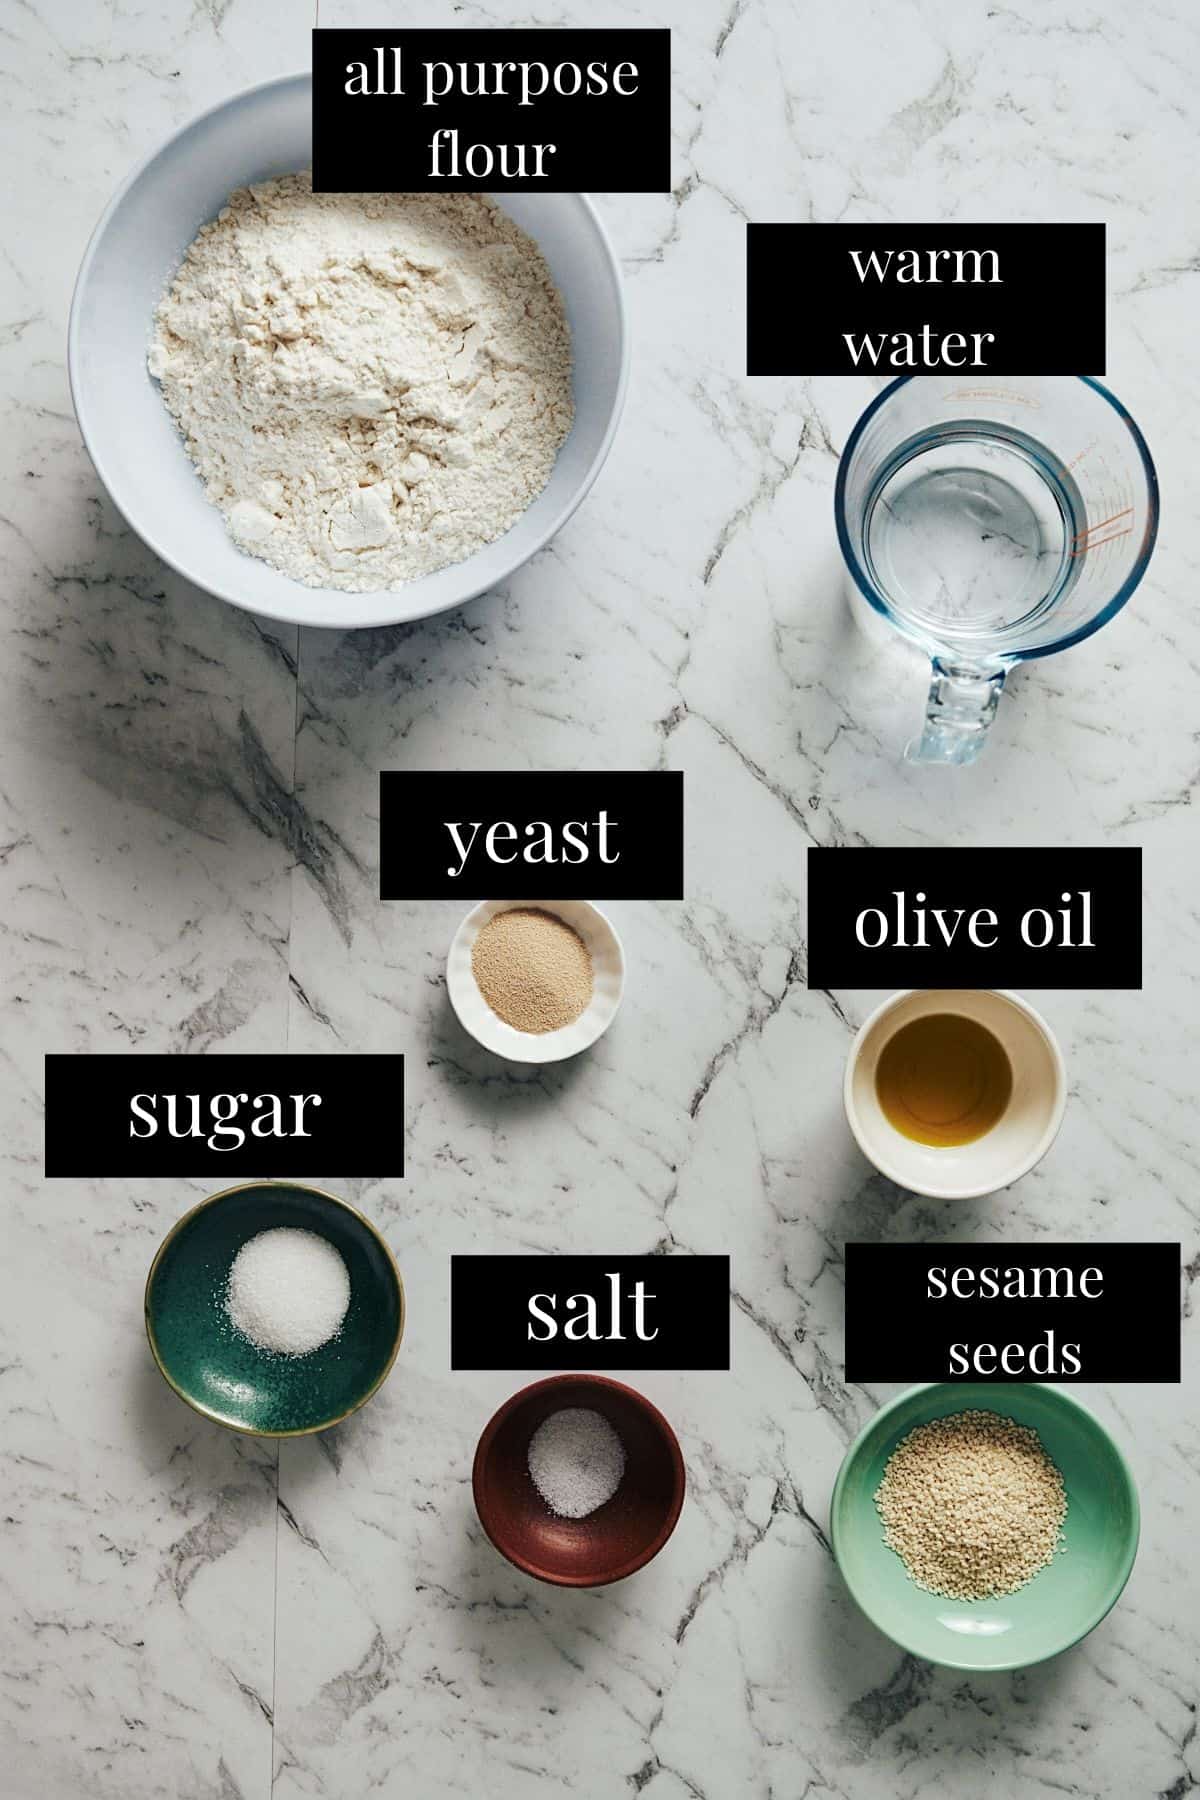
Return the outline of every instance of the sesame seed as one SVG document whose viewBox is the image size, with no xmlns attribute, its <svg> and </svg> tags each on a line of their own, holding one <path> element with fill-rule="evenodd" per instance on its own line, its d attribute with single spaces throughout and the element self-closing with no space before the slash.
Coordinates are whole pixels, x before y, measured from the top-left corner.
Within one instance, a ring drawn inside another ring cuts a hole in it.
<svg viewBox="0 0 1200 1800">
<path fill-rule="evenodd" d="M 927 1592 L 962 1601 L 1010 1595 L 1029 1583 L 1065 1547 L 1062 1531 L 1068 1503 L 1062 1476 L 1033 1429 L 990 1411 L 968 1410 L 918 1426 L 899 1442 L 888 1461 L 874 1501 L 884 1527 L 884 1542 L 900 1557 L 911 1580 Z"/>
</svg>

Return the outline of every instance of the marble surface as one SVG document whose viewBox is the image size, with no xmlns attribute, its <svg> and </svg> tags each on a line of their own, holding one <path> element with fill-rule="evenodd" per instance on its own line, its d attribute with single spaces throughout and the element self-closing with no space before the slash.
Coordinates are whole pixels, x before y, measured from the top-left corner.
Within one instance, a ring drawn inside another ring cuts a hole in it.
<svg viewBox="0 0 1200 1800">
<path fill-rule="evenodd" d="M 63 365 L 69 287 L 89 229 L 117 179 L 169 129 L 238 86 L 306 62 L 312 0 L 26 0 L 3 27 L 7 161 L 17 172 L 3 248 L 0 743 L 4 1011 L 0 1786 L 14 1800 L 488 1795 L 489 1800 L 896 1800 L 1061 1795 L 1180 1800 L 1200 1786 L 1197 1333 L 1185 1295 L 1185 1385 L 1087 1393 L 1129 1452 L 1144 1495 L 1144 1547 L 1123 1603 L 1081 1647 L 1027 1674 L 971 1679 L 917 1664 L 873 1631 L 844 1595 L 826 1542 L 827 1497 L 847 1440 L 886 1395 L 842 1380 L 842 1245 L 847 1238 L 1166 1237 L 1182 1240 L 1188 1290 L 1200 1264 L 1192 1032 L 1200 974 L 1195 833 L 1198 525 L 1189 410 L 1200 398 L 1195 332 L 1196 23 L 1183 0 L 1133 10 L 1112 0 L 842 0 L 611 1 L 602 16 L 675 26 L 674 192 L 599 199 L 626 266 L 636 349 L 629 407 L 613 456 L 586 507 L 535 564 L 467 611 L 424 626 L 345 636 L 269 628 L 187 587 L 128 535 L 102 493 L 75 431 Z M 747 380 L 738 370 L 745 219 L 1106 219 L 1112 288 L 1110 379 L 1146 429 L 1164 482 L 1164 528 L 1150 577 L 1121 619 L 1081 649 L 1020 676 L 977 770 L 929 772 L 897 760 L 921 701 L 851 636 L 840 602 L 829 505 L 838 449 L 871 387 L 851 380 Z M 406 1273 L 412 1322 L 396 1373 L 373 1405 L 334 1434 L 278 1448 L 228 1436 L 185 1411 L 157 1380 L 142 1338 L 140 1290 L 155 1243 L 201 1185 L 41 1179 L 41 1057 L 46 1050 L 403 1050 L 409 1065 L 407 1178 L 325 1176 L 382 1224 Z M 804 853 L 808 844 L 1140 843 L 1146 852 L 1146 993 L 1043 995 L 1069 1056 L 1072 1096 L 1063 1136 L 1037 1172 L 995 1200 L 942 1208 L 891 1189 L 856 1154 L 839 1113 L 839 1070 L 851 1031 L 877 997 L 804 987 Z M 446 1354 L 447 1257 L 453 1249 L 647 1251 L 657 1246 L 732 1253 L 733 1370 L 639 1379 L 680 1430 L 691 1496 L 670 1549 L 637 1579 L 599 1594 L 561 1594 L 519 1578 L 482 1538 L 468 1494 L 474 1436 L 516 1377 L 451 1375 Z M 457 908 L 376 902 L 376 771 L 481 766 L 684 768 L 690 791 L 687 903 L 617 907 L 634 974 L 618 1025 L 578 1065 L 513 1072 L 475 1049 L 452 1020 L 441 975 Z M 519 23 L 517 12 L 438 0 L 418 22 Z M 379 0 L 320 0 L 325 26 L 402 16 Z M 553 22 L 592 22 L 593 10 L 568 0 Z"/>
</svg>

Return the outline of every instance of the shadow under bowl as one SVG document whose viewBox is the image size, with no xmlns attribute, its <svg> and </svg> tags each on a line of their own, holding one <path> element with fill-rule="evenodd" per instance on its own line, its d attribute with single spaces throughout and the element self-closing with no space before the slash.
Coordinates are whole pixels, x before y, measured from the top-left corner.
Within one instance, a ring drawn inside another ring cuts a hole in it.
<svg viewBox="0 0 1200 1800">
<path fill-rule="evenodd" d="M 150 1347 L 160 1372 L 179 1397 L 207 1418 L 244 1433 L 273 1437 L 306 1435 L 339 1423 L 373 1396 L 391 1369 L 404 1331 L 405 1305 L 402 1280 L 388 1245 L 370 1222 L 348 1203 L 310 1187 L 264 1181 L 235 1187 L 204 1200 L 177 1222 L 160 1246 L 150 1270 L 145 1291 L 145 1318 Z M 234 1329 L 225 1311 L 224 1297 L 229 1268 L 244 1243 L 261 1232 L 281 1227 L 309 1230 L 329 1241 L 344 1260 L 350 1280 L 350 1303 L 338 1336 L 304 1356 L 290 1357 L 263 1350 Z"/>
<path fill-rule="evenodd" d="M 993 1384 L 963 1382 L 929 1384 L 907 1390 L 881 1409 L 850 1446 L 835 1484 L 830 1517 L 833 1552 L 853 1598 L 873 1624 L 911 1654 L 956 1670 L 1000 1672 L 1036 1664 L 1071 1647 L 1098 1625 L 1119 1598 L 1133 1566 L 1139 1537 L 1139 1502 L 1131 1471 L 1103 1424 L 1080 1402 L 1063 1390 L 1044 1384 Z M 874 1498 L 891 1454 L 906 1434 L 929 1421 L 971 1409 L 991 1411 L 1036 1430 L 1046 1451 L 1062 1474 L 1069 1504 L 1063 1527 L 1065 1549 L 1024 1588 L 1002 1598 L 963 1603 L 923 1591 L 909 1577 L 898 1555 L 886 1545 Z"/>
<path fill-rule="evenodd" d="M 571 1374 L 552 1377 L 522 1389 L 501 1406 L 483 1430 L 474 1458 L 473 1491 L 480 1522 L 496 1549 L 524 1573 L 551 1584 L 577 1588 L 601 1586 L 625 1578 L 646 1565 L 664 1547 L 680 1516 L 687 1483 L 682 1455 L 675 1433 L 663 1415 L 637 1391 L 600 1375 Z M 606 1418 L 622 1441 L 627 1461 L 619 1487 L 605 1504 L 583 1519 L 560 1518 L 549 1510 L 534 1484 L 526 1462 L 530 1440 L 547 1417 L 565 1408 L 592 1409 Z"/>
</svg>

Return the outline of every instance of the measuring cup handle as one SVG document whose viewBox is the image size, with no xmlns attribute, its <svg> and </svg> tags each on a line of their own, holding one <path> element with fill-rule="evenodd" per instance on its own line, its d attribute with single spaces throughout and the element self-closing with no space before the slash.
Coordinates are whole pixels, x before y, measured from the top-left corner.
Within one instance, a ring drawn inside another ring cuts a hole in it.
<svg viewBox="0 0 1200 1800">
<path fill-rule="evenodd" d="M 1006 670 L 990 671 L 951 665 L 936 657 L 933 662 L 923 734 L 910 742 L 905 751 L 906 760 L 961 765 L 975 762 L 995 715 L 1004 684 Z"/>
</svg>

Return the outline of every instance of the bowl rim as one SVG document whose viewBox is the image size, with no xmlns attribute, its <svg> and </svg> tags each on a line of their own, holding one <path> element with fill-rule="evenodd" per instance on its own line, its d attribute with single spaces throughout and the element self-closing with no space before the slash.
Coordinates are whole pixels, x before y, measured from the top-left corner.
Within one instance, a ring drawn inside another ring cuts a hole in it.
<svg viewBox="0 0 1200 1800">
<path fill-rule="evenodd" d="M 175 1221 L 159 1244 L 147 1273 L 143 1297 L 144 1323 L 151 1353 L 158 1371 L 169 1388 L 197 1414 L 241 1435 L 264 1439 L 298 1438 L 321 1432 L 343 1422 L 370 1400 L 388 1377 L 397 1358 L 407 1322 L 407 1302 L 402 1275 L 390 1246 L 374 1223 L 352 1203 L 310 1183 L 274 1178 L 262 1178 L 240 1181 L 197 1202 Z M 155 1278 L 164 1255 L 181 1232 L 197 1215 L 238 1193 L 264 1188 L 311 1194 L 354 1216 L 381 1247 L 395 1279 L 399 1302 L 399 1315 L 396 1333 L 387 1361 L 371 1386 L 342 1413 L 316 1424 L 279 1431 L 267 1431 L 233 1422 L 193 1397 L 181 1387 L 165 1366 L 151 1319 L 150 1303 Z"/>
<path fill-rule="evenodd" d="M 842 1085 L 843 1107 L 847 1123 L 859 1151 L 878 1172 L 906 1191 L 929 1199 L 954 1201 L 984 1198 L 1002 1191 L 1031 1172 L 1052 1148 L 1064 1122 L 1068 1093 L 1066 1062 L 1056 1035 L 1043 1015 L 1021 994 L 1011 989 L 915 987 L 895 991 L 870 1012 L 857 1031 L 847 1053 Z M 1016 1161 L 1001 1181 L 914 1186 L 896 1165 L 869 1150 L 860 1131 L 853 1095 L 854 1077 L 869 1036 L 887 1015 L 914 996 L 965 993 L 986 993 L 1007 1002 L 1031 1024 L 1047 1048 L 1053 1066 L 1055 1082 L 1054 1103 L 1048 1123 L 1030 1151 Z"/>
<path fill-rule="evenodd" d="M 503 1557 L 522 1572 L 548 1584 L 568 1588 L 599 1588 L 626 1578 L 647 1565 L 659 1553 L 673 1533 L 682 1511 L 687 1489 L 686 1468 L 676 1432 L 658 1407 L 638 1390 L 614 1378 L 591 1372 L 562 1372 L 530 1383 L 510 1395 L 493 1413 L 480 1434 L 472 1463 L 472 1491 L 477 1514 L 490 1543 Z M 483 1470 L 500 1427 L 522 1405 L 533 1397 L 564 1387 L 580 1386 L 610 1390 L 632 1401 L 656 1429 L 666 1446 L 673 1473 L 673 1496 L 662 1525 L 647 1546 L 613 1570 L 598 1577 L 553 1570 L 538 1564 L 501 1540 L 494 1532 L 482 1494 Z"/>
<path fill-rule="evenodd" d="M 942 1391 L 951 1394 L 967 1382 L 930 1382 L 910 1385 L 878 1408 L 849 1444 L 836 1477 L 830 1501 L 830 1543 L 837 1568 L 854 1603 L 877 1631 L 919 1660 L 962 1672 L 984 1675 L 1005 1673 L 1037 1665 L 1061 1654 L 1083 1640 L 1107 1617 L 1124 1591 L 1136 1559 L 1141 1533 L 1141 1509 L 1136 1481 L 1127 1460 L 1113 1436 L 1094 1410 L 1060 1384 L 1045 1382 L 973 1384 L 995 1386 L 999 1402 L 1013 1388 L 1050 1392 L 1067 1411 L 1073 1411 L 1095 1428 L 1107 1446 L 1124 1485 L 1131 1510 L 1131 1528 L 1128 1544 L 1098 1605 L 1088 1614 L 1082 1628 L 1066 1627 L 1060 1639 L 1041 1654 L 981 1665 L 944 1656 L 932 1657 L 881 1624 L 846 1572 L 839 1549 L 841 1503 L 851 1468 L 881 1421 L 920 1395 Z"/>
<path fill-rule="evenodd" d="M 570 1060 L 592 1048 L 607 1033 L 620 1010 L 624 998 L 628 968 L 622 940 L 610 917 L 594 902 L 583 898 L 548 899 L 481 899 L 463 916 L 448 946 L 446 961 L 446 990 L 453 1012 L 463 1030 L 484 1050 L 504 1061 L 529 1066 L 542 1066 Z M 575 930 L 571 920 L 557 910 L 562 907 L 580 907 L 598 923 L 600 934 L 607 940 L 613 954 L 617 975 L 617 992 L 608 1016 L 597 1013 L 590 1036 L 577 1031 L 591 1006 L 570 1024 L 542 1034 L 523 1033 L 492 1014 L 468 964 L 466 975 L 460 974 L 466 940 L 502 912 L 523 909 L 549 911 Z M 491 1019 L 514 1038 L 510 1049 L 484 1039 L 466 1014 L 467 995 L 462 992 L 462 982 L 469 984 L 468 992 L 477 996 Z M 556 1041 L 567 1036 L 578 1040 L 556 1049 Z"/>
<path fill-rule="evenodd" d="M 136 509 L 117 495 L 96 444 L 83 394 L 81 342 L 83 299 L 101 243 L 114 217 L 135 185 L 177 140 L 216 115 L 277 87 L 312 83 L 311 69 L 300 69 L 245 86 L 193 114 L 161 138 L 132 168 L 110 197 L 89 236 L 74 282 L 67 326 L 67 374 L 73 409 L 84 446 L 107 496 L 129 529 L 159 560 L 188 583 L 254 617 L 313 630 L 379 629 L 412 624 L 456 610 L 505 583 L 548 545 L 566 525 L 587 496 L 608 459 L 624 409 L 631 368 L 630 318 L 623 273 L 611 237 L 589 193 L 575 190 L 555 190 L 573 196 L 588 219 L 610 272 L 616 309 L 617 383 L 604 433 L 577 486 L 527 550 L 460 594 L 418 611 L 385 608 L 386 616 L 372 614 L 370 603 L 403 596 L 425 578 L 390 589 L 378 589 L 360 593 L 310 588 L 273 570 L 290 588 L 306 594 L 335 593 L 348 616 L 324 622 L 302 618 L 273 604 L 251 603 L 234 584 L 210 583 L 185 566 L 183 558 L 163 548 L 151 519 L 144 527 L 131 516 Z M 447 568 L 467 567 L 471 558 Z"/>
</svg>

